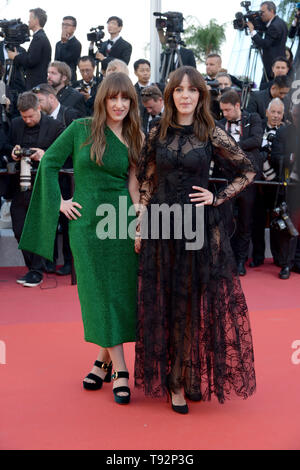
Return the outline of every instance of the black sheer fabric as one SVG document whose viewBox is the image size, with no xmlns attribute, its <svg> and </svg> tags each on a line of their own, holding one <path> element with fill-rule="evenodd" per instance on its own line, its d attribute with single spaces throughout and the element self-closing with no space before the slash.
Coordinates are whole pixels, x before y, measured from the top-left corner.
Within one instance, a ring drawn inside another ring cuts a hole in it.
<svg viewBox="0 0 300 470">
<path fill-rule="evenodd" d="M 256 385 L 251 331 L 246 303 L 237 273 L 235 261 L 223 221 L 220 204 L 238 194 L 252 181 L 255 175 L 252 165 L 235 141 L 220 128 L 216 128 L 209 142 L 201 143 L 194 134 L 192 125 L 169 130 L 166 140 L 162 142 L 158 139 L 159 126 L 153 128 L 145 145 L 138 171 L 141 195 L 140 201 L 146 208 L 142 217 L 147 217 L 149 234 L 151 229 L 151 207 L 156 204 L 191 204 L 189 194 L 193 192 L 192 185 L 208 187 L 209 165 L 214 150 L 232 166 L 233 181 L 217 194 L 215 206 L 204 206 L 204 243 L 202 248 L 197 250 L 186 250 L 186 238 L 177 239 L 172 229 L 169 239 L 142 239 L 138 281 L 137 337 L 136 345 L 135 385 L 144 389 L 146 395 L 160 397 L 165 395 L 167 387 L 175 390 L 183 386 L 188 395 L 200 396 L 202 400 L 209 400 L 214 393 L 221 404 L 232 390 L 245 399 L 254 392 Z M 193 224 L 196 209 L 193 203 Z M 175 220 L 175 216 L 171 219 L 171 225 Z"/>
</svg>

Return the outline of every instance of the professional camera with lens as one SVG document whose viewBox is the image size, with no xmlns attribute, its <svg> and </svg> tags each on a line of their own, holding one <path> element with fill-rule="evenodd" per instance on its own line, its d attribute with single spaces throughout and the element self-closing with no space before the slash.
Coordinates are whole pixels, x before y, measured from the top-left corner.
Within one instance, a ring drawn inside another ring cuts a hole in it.
<svg viewBox="0 0 300 470">
<path fill-rule="evenodd" d="M 286 202 L 282 202 L 280 205 L 273 210 L 275 217 L 271 222 L 270 226 L 278 231 L 287 230 L 291 237 L 297 237 L 299 234 L 288 214 L 288 208 Z"/>
<path fill-rule="evenodd" d="M 160 17 L 156 19 L 156 27 L 159 33 L 160 40 L 162 44 L 171 43 L 180 44 L 184 45 L 184 43 L 181 39 L 180 34 L 184 32 L 183 25 L 183 17 L 182 13 L 178 12 L 169 12 L 171 11 L 163 13 L 157 12 L 152 13 L 156 16 Z M 165 28 L 166 30 L 165 34 L 162 33 Z"/>
<path fill-rule="evenodd" d="M 105 35 L 104 30 L 103 32 L 104 26 L 97 26 L 99 27 L 92 28 L 89 30 L 93 32 L 87 34 L 87 40 L 91 42 L 97 43 L 101 43 L 101 42 Z"/>
<path fill-rule="evenodd" d="M 241 1 L 240 5 L 247 10 L 245 15 L 241 12 L 237 12 L 233 21 L 233 25 L 234 29 L 241 31 L 245 31 L 246 34 L 248 34 L 248 29 L 247 22 L 249 21 L 253 24 L 256 31 L 265 31 L 265 26 L 261 18 L 261 11 L 250 11 L 250 7 L 251 3 L 250 1 Z"/>
<path fill-rule="evenodd" d="M 210 92 L 211 96 L 219 96 L 221 92 L 219 87 L 219 83 L 217 79 L 215 80 L 211 80 L 205 79 L 206 83 L 210 86 Z"/>
<path fill-rule="evenodd" d="M 4 43 L 9 49 L 13 49 L 30 40 L 30 35 L 28 26 L 26 24 L 22 23 L 20 19 L 14 19 L 9 21 L 5 19 L 0 21 L 0 27 L 2 31 L 0 32 L 0 36 L 4 38 Z"/>
<path fill-rule="evenodd" d="M 14 151 L 14 154 L 19 157 L 21 157 L 20 164 L 20 191 L 26 191 L 30 189 L 31 189 L 31 170 L 32 166 L 31 155 L 35 153 L 35 150 L 24 148 L 17 150 Z"/>
</svg>

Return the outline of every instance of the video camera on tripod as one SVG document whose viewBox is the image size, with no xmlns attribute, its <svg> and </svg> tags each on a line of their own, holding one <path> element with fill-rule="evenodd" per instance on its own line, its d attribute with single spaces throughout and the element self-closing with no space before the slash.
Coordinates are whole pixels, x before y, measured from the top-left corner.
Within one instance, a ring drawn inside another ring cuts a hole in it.
<svg viewBox="0 0 300 470">
<path fill-rule="evenodd" d="M 87 40 L 91 42 L 95 43 L 99 50 L 103 37 L 104 39 L 105 34 L 103 30 L 104 28 L 104 26 L 98 26 L 94 28 L 90 28 L 90 30 L 91 32 L 87 34 Z"/>
<path fill-rule="evenodd" d="M 17 47 L 26 42 L 30 41 L 30 35 L 28 26 L 26 24 L 22 23 L 20 19 L 16 19 L 10 20 L 2 19 L 4 20 L 0 20 L 0 27 L 1 29 L 0 36 L 4 38 L 4 42 L 7 48 L 13 51 L 15 47 Z"/>
<path fill-rule="evenodd" d="M 168 44 L 170 46 L 180 44 L 185 45 L 181 38 L 180 33 L 184 33 L 183 24 L 183 17 L 182 13 L 178 12 L 169 12 L 171 11 L 165 13 L 155 12 L 152 14 L 160 18 L 156 18 L 156 28 L 159 34 L 160 42 L 161 40 L 162 45 Z M 166 30 L 164 33 L 164 28 Z"/>
<path fill-rule="evenodd" d="M 153 15 L 158 17 L 156 20 L 156 26 L 161 44 L 166 46 L 162 58 L 162 62 L 160 72 L 160 82 L 165 83 L 169 77 L 169 73 L 175 69 L 183 65 L 179 45 L 185 46 L 184 40 L 182 41 L 180 33 L 184 32 L 183 25 L 183 15 L 179 12 L 169 12 L 171 11 L 163 13 L 159 12 L 154 12 Z"/>
<path fill-rule="evenodd" d="M 237 12 L 233 21 L 233 28 L 240 31 L 244 31 L 247 36 L 249 33 L 247 23 L 248 21 L 253 24 L 256 31 L 265 31 L 265 25 L 262 20 L 260 11 L 251 11 L 250 9 L 251 1 L 243 1 L 239 4 L 247 10 L 245 15 L 241 12 Z"/>
</svg>

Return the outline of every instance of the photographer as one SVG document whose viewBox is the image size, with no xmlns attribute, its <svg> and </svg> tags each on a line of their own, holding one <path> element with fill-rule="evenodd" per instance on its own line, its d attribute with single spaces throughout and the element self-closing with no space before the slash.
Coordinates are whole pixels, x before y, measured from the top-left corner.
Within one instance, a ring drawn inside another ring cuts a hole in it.
<svg viewBox="0 0 300 470">
<path fill-rule="evenodd" d="M 13 52 L 8 49 L 8 55 L 11 60 L 13 60 L 13 65 L 17 67 L 21 66 L 24 68 L 26 76 L 26 89 L 29 90 L 40 83 L 47 82 L 47 71 L 48 65 L 51 60 L 51 45 L 43 29 L 44 26 L 47 20 L 47 15 L 45 11 L 40 8 L 30 10 L 29 23 L 29 29 L 33 31 L 33 37 L 27 52 L 19 53 L 15 47 Z"/>
<path fill-rule="evenodd" d="M 81 54 L 81 44 L 74 35 L 77 25 L 76 17 L 71 16 L 64 16 L 62 24 L 62 30 L 61 39 L 56 45 L 55 52 L 55 56 L 54 60 L 67 63 L 71 69 L 72 73 L 72 78 L 71 76 L 72 85 L 77 81 L 76 72 L 77 64 Z"/>
<path fill-rule="evenodd" d="M 251 161 L 257 172 L 256 178 L 259 177 L 262 167 L 262 159 L 259 151 L 263 132 L 261 118 L 255 113 L 250 114 L 246 111 L 241 110 L 240 95 L 234 90 L 228 90 L 220 97 L 220 107 L 225 118 L 218 122 L 235 140 L 245 152 L 247 156 Z M 236 229 L 231 241 L 232 248 L 236 258 L 238 273 L 242 276 L 246 274 L 245 264 L 248 258 L 253 220 L 253 209 L 255 198 L 256 188 L 253 184 L 240 194 L 233 202 L 233 207 Z"/>
<path fill-rule="evenodd" d="M 99 86 L 103 79 L 102 73 L 98 75 L 100 76 L 95 76 L 95 68 L 96 64 L 93 58 L 88 56 L 82 56 L 78 62 L 78 66 L 82 79 L 75 82 L 73 86 L 76 90 L 80 92 L 84 98 L 85 102 L 86 110 L 86 116 L 90 116 L 93 114 L 95 97 Z"/>
<path fill-rule="evenodd" d="M 287 26 L 285 22 L 276 15 L 276 5 L 271 1 L 267 1 L 260 4 L 261 21 L 265 24 L 265 34 L 263 39 L 262 34 L 263 33 L 255 31 L 254 26 L 250 21 L 247 22 L 254 45 L 262 50 L 262 59 L 267 78 L 263 73 L 262 82 L 264 82 L 272 79 L 272 63 L 275 58 L 279 56 L 285 56 L 285 48 L 287 36 Z"/>
<path fill-rule="evenodd" d="M 107 22 L 107 30 L 110 35 L 110 39 L 101 43 L 98 51 L 94 54 L 94 43 L 92 42 L 89 49 L 89 55 L 101 62 L 102 71 L 105 72 L 107 68 L 109 62 L 114 59 L 120 59 L 128 65 L 131 56 L 132 50 L 131 44 L 124 40 L 120 35 L 123 25 L 122 19 L 116 16 L 111 16 Z"/>
<path fill-rule="evenodd" d="M 55 90 L 57 94 L 57 97 L 61 104 L 75 109 L 79 112 L 79 117 L 83 117 L 86 116 L 87 112 L 85 104 L 85 99 L 81 93 L 70 86 L 71 76 L 71 69 L 66 63 L 57 61 L 53 61 L 48 65 L 47 81 Z"/>
<path fill-rule="evenodd" d="M 294 201 L 292 200 L 296 190 L 292 187 L 282 187 L 276 191 L 274 208 L 275 206 L 277 211 L 272 213 L 272 219 L 270 225 L 270 231 L 272 235 L 273 247 L 276 251 L 277 257 L 277 263 L 281 268 L 279 275 L 280 279 L 288 279 L 291 271 L 294 265 L 294 261 L 297 245 L 297 235 L 294 231 L 293 227 L 291 229 L 290 222 L 293 226 L 293 218 L 296 222 L 295 214 L 292 209 Z M 296 169 L 296 155 L 298 135 L 296 110 L 297 106 L 293 105 L 292 114 L 293 122 L 279 127 L 272 144 L 271 159 L 271 165 L 278 176 L 278 180 L 282 182 L 295 178 L 295 182 L 299 176 Z"/>
<path fill-rule="evenodd" d="M 281 191 L 275 186 L 258 186 L 254 208 L 254 221 L 252 235 L 253 253 L 250 267 L 258 267 L 264 263 L 265 251 L 265 228 L 267 224 L 268 213 L 272 217 L 273 210 L 279 201 Z M 279 98 L 275 98 L 270 102 L 266 112 L 266 116 L 267 120 L 264 126 L 264 132 L 261 147 L 261 151 L 264 162 L 263 167 L 263 176 L 266 181 L 282 181 L 283 168 L 279 169 L 279 165 L 274 165 L 273 147 L 275 139 L 283 145 L 282 138 L 277 139 L 277 135 L 280 129 L 286 127 L 283 122 L 284 110 L 284 106 L 282 102 Z M 280 265 L 280 248 L 278 245 L 278 238 L 277 233 L 270 229 L 270 242 L 272 254 L 275 264 Z M 283 148 L 281 147 L 280 153 Z"/>
<path fill-rule="evenodd" d="M 296 79 L 300 79 L 300 3 L 297 3 L 296 6 L 297 9 L 295 13 L 295 17 L 289 29 L 288 33 L 288 37 L 294 40 L 295 36 L 298 36 L 298 45 L 297 50 L 295 54 L 294 61 L 294 66 L 296 73 Z"/>
<path fill-rule="evenodd" d="M 15 179 L 15 183 L 14 194 L 11 206 L 11 213 L 13 229 L 16 238 L 19 243 L 23 228 L 31 197 L 34 177 L 31 171 L 31 166 L 36 169 L 46 150 L 54 141 L 63 130 L 63 125 L 57 121 L 41 113 L 39 102 L 37 96 L 31 92 L 25 92 L 19 96 L 18 103 L 18 108 L 21 116 L 12 120 L 7 151 L 10 151 L 12 160 L 20 163 L 20 174 Z M 17 279 L 17 283 L 24 285 L 26 287 L 34 287 L 40 284 L 43 279 L 44 259 L 37 255 L 23 251 L 24 260 L 28 270 L 27 274 Z"/>
</svg>

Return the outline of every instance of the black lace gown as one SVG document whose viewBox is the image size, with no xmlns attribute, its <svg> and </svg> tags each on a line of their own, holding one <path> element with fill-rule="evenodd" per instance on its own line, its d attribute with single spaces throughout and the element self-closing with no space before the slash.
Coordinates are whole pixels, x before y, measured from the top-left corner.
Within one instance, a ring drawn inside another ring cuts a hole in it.
<svg viewBox="0 0 300 470">
<path fill-rule="evenodd" d="M 149 234 L 151 226 L 150 208 L 155 204 L 191 204 L 189 194 L 194 192 L 192 185 L 208 188 L 209 167 L 214 149 L 230 168 L 235 176 L 230 184 L 218 193 L 214 206 L 204 206 L 204 243 L 202 248 L 197 250 L 186 250 L 186 238 L 177 239 L 172 228 L 169 239 L 142 239 L 139 267 L 135 375 L 135 385 L 144 389 L 145 394 L 154 397 L 165 396 L 168 386 L 173 390 L 183 387 L 187 395 L 209 401 L 214 393 L 222 404 L 232 391 L 243 398 L 250 396 L 256 388 L 252 339 L 247 307 L 236 269 L 236 265 L 222 216 L 221 203 L 240 193 L 252 180 L 255 174 L 252 165 L 235 141 L 217 126 L 208 144 L 201 143 L 194 134 L 192 126 L 185 126 L 179 129 L 169 129 L 166 141 L 160 142 L 157 136 L 159 129 L 157 125 L 151 132 L 144 149 L 138 172 L 142 204 L 148 207 L 143 216 L 148 218 Z M 197 210 L 193 202 L 193 211 Z M 171 217 L 171 226 L 175 219 Z"/>
</svg>

